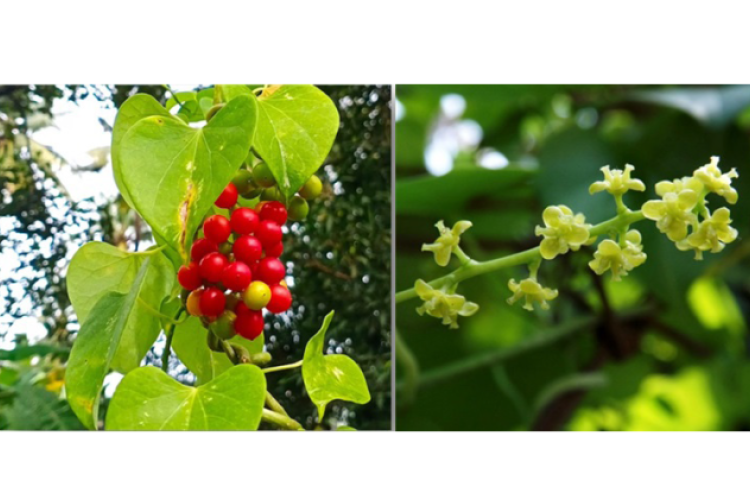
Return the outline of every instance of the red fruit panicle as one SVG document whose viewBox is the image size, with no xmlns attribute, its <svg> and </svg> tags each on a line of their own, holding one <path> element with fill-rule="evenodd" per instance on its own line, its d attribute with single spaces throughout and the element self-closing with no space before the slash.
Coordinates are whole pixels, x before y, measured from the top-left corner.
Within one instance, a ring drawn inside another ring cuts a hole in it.
<svg viewBox="0 0 750 499">
<path fill-rule="evenodd" d="M 232 208 L 237 202 L 238 198 L 238 192 L 236 187 L 233 183 L 229 183 L 222 192 L 214 204 L 219 208 L 228 209 Z"/>
<path fill-rule="evenodd" d="M 204 290 L 204 291 L 200 298 L 200 309 L 203 314 L 210 317 L 215 317 L 220 315 L 223 313 L 226 303 L 226 299 L 223 293 L 219 288 L 211 287 Z"/>
<path fill-rule="evenodd" d="M 234 291 L 242 291 L 248 287 L 252 280 L 252 274 L 248 265 L 240 261 L 229 263 L 223 270 L 221 282 L 228 289 Z"/>
<path fill-rule="evenodd" d="M 206 255 L 210 253 L 218 251 L 218 245 L 209 239 L 202 238 L 195 240 L 191 248 L 191 260 L 198 262 Z"/>
<path fill-rule="evenodd" d="M 221 280 L 224 269 L 227 267 L 228 263 L 227 257 L 218 252 L 214 252 L 207 255 L 201 260 L 198 268 L 201 277 L 206 280 L 213 283 L 217 283 Z"/>
<path fill-rule="evenodd" d="M 287 209 L 283 204 L 277 201 L 271 201 L 263 205 L 260 211 L 260 220 L 272 220 L 280 226 L 285 224 L 287 220 Z"/>
<path fill-rule="evenodd" d="M 206 219 L 203 226 L 204 235 L 208 239 L 218 245 L 226 241 L 229 237 L 231 233 L 231 224 L 224 216 L 216 214 Z"/>
<path fill-rule="evenodd" d="M 244 235 L 254 233 L 258 226 L 260 221 L 258 214 L 252 209 L 242 207 L 244 208 L 239 208 L 232 213 L 230 221 L 231 228 L 235 233 Z"/>
<path fill-rule="evenodd" d="M 270 247 L 265 250 L 265 255 L 266 257 L 270 257 L 277 258 L 281 256 L 283 252 L 283 243 L 280 242 Z"/>
<path fill-rule="evenodd" d="M 188 266 L 183 265 L 180 268 L 177 275 L 178 281 L 183 288 L 189 291 L 193 291 L 202 285 L 202 280 L 199 271 L 198 264 L 195 262 L 191 262 Z"/>
<path fill-rule="evenodd" d="M 271 285 L 271 298 L 266 307 L 271 313 L 278 314 L 287 311 L 290 307 L 292 303 L 292 296 L 289 290 L 285 287 L 279 284 Z"/>
<path fill-rule="evenodd" d="M 282 241 L 282 231 L 280 225 L 271 220 L 262 220 L 259 225 L 255 234 L 262 244 L 264 248 L 269 248 Z"/>
<path fill-rule="evenodd" d="M 235 331 L 241 336 L 249 340 L 254 340 L 263 333 L 264 323 L 263 317 L 261 311 L 254 311 L 247 308 L 247 312 L 237 313 L 237 317 L 234 323 Z"/>
<path fill-rule="evenodd" d="M 235 258 L 251 266 L 254 263 L 261 258 L 263 249 L 261 241 L 255 237 L 247 235 L 243 235 L 236 240 L 233 246 L 233 250 Z"/>
<path fill-rule="evenodd" d="M 261 260 L 258 265 L 256 272 L 256 279 L 263 281 L 270 286 L 273 284 L 277 284 L 286 276 L 286 269 L 283 263 L 277 258 L 268 257 Z"/>
</svg>

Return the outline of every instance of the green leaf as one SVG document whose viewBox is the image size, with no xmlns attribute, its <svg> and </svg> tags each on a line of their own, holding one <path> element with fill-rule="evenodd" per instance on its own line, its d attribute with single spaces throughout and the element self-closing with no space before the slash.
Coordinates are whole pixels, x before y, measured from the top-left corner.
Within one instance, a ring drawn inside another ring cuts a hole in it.
<svg viewBox="0 0 750 499">
<path fill-rule="evenodd" d="M 209 349 L 207 342 L 208 331 L 198 318 L 192 317 L 176 326 L 174 333 L 172 347 L 180 360 L 197 378 L 197 385 L 202 385 L 230 369 L 233 365 L 223 352 L 215 352 Z M 242 346 L 252 354 L 261 353 L 264 345 L 264 336 L 262 335 L 252 341 L 236 336 L 230 340 L 230 343 Z"/>
<path fill-rule="evenodd" d="M 196 388 L 184 386 L 153 366 L 142 367 L 129 373 L 120 383 L 108 409 L 106 424 L 106 430 L 256 430 L 260 422 L 266 394 L 266 378 L 258 367 L 246 364 L 233 367 L 210 383 Z"/>
<path fill-rule="evenodd" d="M 143 117 L 126 130 L 124 136 L 113 138 L 113 155 L 119 158 L 120 172 L 124 186 L 131 196 L 134 206 L 155 232 L 160 236 L 186 260 L 192 239 L 203 218 L 242 163 L 253 141 L 256 125 L 256 102 L 254 97 L 241 96 L 234 99 L 221 109 L 205 127 L 198 129 L 188 126 L 178 118 L 161 114 Z"/>
<path fill-rule="evenodd" d="M 125 373 L 139 366 L 141 361 L 155 341 L 161 329 L 160 321 L 147 307 L 155 311 L 159 310 L 164 299 L 168 297 L 174 285 L 175 275 L 169 260 L 161 253 L 151 254 L 126 252 L 106 243 L 92 242 L 85 245 L 78 250 L 71 261 L 66 279 L 71 301 L 81 324 L 85 323 L 95 305 L 107 294 L 111 292 L 126 294 L 130 291 L 143 264 L 148 260 L 146 275 L 137 295 L 136 304 L 126 323 L 110 368 Z"/>
<path fill-rule="evenodd" d="M 189 101 L 193 101 L 197 102 L 197 93 L 192 91 L 188 91 L 184 92 L 176 92 L 177 99 L 173 96 L 168 99 L 165 106 L 166 110 L 171 110 L 174 106 L 178 104 L 178 100 L 183 105 Z"/>
<path fill-rule="evenodd" d="M 241 85 L 236 84 L 232 85 L 216 85 L 221 87 L 224 102 L 229 102 L 235 98 L 244 95 L 251 96 L 253 94 L 250 88 L 246 85 Z"/>
<path fill-rule="evenodd" d="M 118 112 L 113 129 L 111 151 L 113 170 L 116 184 L 123 198 L 131 207 L 135 207 L 129 192 L 123 180 L 121 170 L 122 162 L 119 155 L 121 149 L 120 144 L 127 131 L 142 119 L 154 116 L 162 116 L 169 117 L 171 116 L 167 110 L 160 105 L 158 101 L 151 96 L 146 94 L 136 94 L 125 101 Z"/>
<path fill-rule="evenodd" d="M 370 395 L 364 375 L 359 366 L 348 356 L 339 354 L 323 355 L 325 344 L 325 334 L 335 313 L 331 311 L 325 318 L 322 327 L 308 342 L 304 353 L 302 371 L 303 378 L 306 389 L 313 403 L 318 407 L 319 419 L 323 419 L 326 405 L 333 400 L 338 399 L 363 404 L 370 402 Z"/>
<path fill-rule="evenodd" d="M 344 425 L 337 427 L 336 431 L 357 431 L 356 429 L 350 426 Z"/>
<path fill-rule="evenodd" d="M 311 85 L 286 85 L 267 87 L 258 99 L 258 126 L 253 147 L 269 166 L 275 177 L 282 192 L 288 198 L 298 191 L 302 186 L 322 164 L 332 147 L 339 125 L 339 116 L 336 106 L 323 92 Z"/>
<path fill-rule="evenodd" d="M 67 399 L 73 410 L 88 429 L 95 429 L 97 424 L 99 400 L 104 379 L 107 374 L 123 333 L 130 317 L 137 305 L 137 298 L 145 281 L 149 266 L 148 260 L 143 262 L 128 294 L 113 292 L 107 293 L 96 303 L 83 323 L 73 346 L 68 363 L 65 383 Z"/>
</svg>

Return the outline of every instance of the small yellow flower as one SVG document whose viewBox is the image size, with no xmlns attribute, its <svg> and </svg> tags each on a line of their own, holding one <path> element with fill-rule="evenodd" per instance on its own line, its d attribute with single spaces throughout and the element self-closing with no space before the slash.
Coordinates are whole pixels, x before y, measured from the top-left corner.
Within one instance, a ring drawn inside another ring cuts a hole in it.
<svg viewBox="0 0 750 499">
<path fill-rule="evenodd" d="M 695 250 L 695 256 L 696 260 L 702 260 L 702 251 L 709 251 L 716 253 L 722 250 L 727 243 L 731 243 L 736 239 L 738 234 L 737 230 L 729 225 L 732 221 L 730 218 L 730 209 L 723 207 L 717 210 L 708 218 L 702 221 L 690 236 L 682 241 L 677 242 L 677 248 L 683 251 Z"/>
<path fill-rule="evenodd" d="M 678 193 L 673 191 L 665 191 L 662 200 L 652 200 L 645 203 L 642 208 L 642 212 L 646 218 L 656 221 L 657 228 L 671 240 L 676 242 L 685 238 L 688 230 L 688 225 L 696 223 L 697 219 L 695 215 L 691 211 L 698 202 L 698 195 L 695 191 L 688 189 L 684 189 Z"/>
<path fill-rule="evenodd" d="M 614 196 L 621 196 L 629 190 L 644 191 L 645 187 L 644 183 L 637 179 L 631 179 L 631 172 L 635 169 L 631 164 L 626 164 L 624 171 L 618 169 L 610 170 L 609 166 L 602 167 L 601 170 L 604 174 L 605 180 L 592 183 L 589 189 L 590 194 L 592 194 L 605 190 Z"/>
<path fill-rule="evenodd" d="M 737 178 L 738 174 L 734 168 L 724 175 L 718 167 L 719 157 L 712 155 L 710 163 L 696 170 L 694 176 L 704 184 L 707 190 L 716 193 L 724 198 L 731 204 L 736 204 L 738 195 L 735 189 L 731 187 L 731 178 Z"/>
<path fill-rule="evenodd" d="M 703 183 L 695 177 L 684 177 L 682 178 L 671 181 L 662 181 L 657 183 L 655 187 L 656 192 L 659 196 L 663 197 L 666 193 L 671 192 L 678 194 L 682 191 L 687 189 L 695 192 L 699 197 L 703 191 Z"/>
<path fill-rule="evenodd" d="M 583 214 L 573 214 L 572 210 L 565 205 L 547 207 L 543 213 L 543 221 L 547 227 L 536 226 L 535 235 L 545 237 L 540 246 L 541 257 L 549 260 L 554 258 L 558 255 L 567 253 L 569 249 L 576 251 L 589 241 L 591 224 L 585 224 L 585 218 Z"/>
<path fill-rule="evenodd" d="M 422 251 L 433 251 L 436 263 L 441 266 L 447 266 L 450 260 L 450 257 L 454 249 L 457 248 L 460 242 L 460 235 L 471 227 L 472 223 L 468 221 L 459 221 L 450 230 L 446 228 L 442 220 L 435 225 L 439 229 L 440 235 L 434 243 L 422 245 Z"/>
<path fill-rule="evenodd" d="M 421 315 L 427 314 L 437 318 L 441 318 L 444 325 L 448 325 L 452 329 L 458 328 L 457 318 L 459 315 L 464 317 L 473 315 L 478 311 L 479 306 L 472 302 L 468 302 L 463 296 L 456 294 L 448 294 L 442 290 L 435 289 L 423 280 L 420 279 L 415 282 L 415 290 L 424 303 L 415 310 Z"/>
<path fill-rule="evenodd" d="M 627 276 L 628 272 L 646 261 L 647 255 L 642 251 L 641 238 L 641 234 L 636 230 L 629 230 L 625 236 L 624 247 L 618 244 L 613 239 L 606 239 L 599 243 L 597 250 L 594 254 L 594 259 L 589 264 L 590 268 L 600 276 L 609 269 L 612 273 L 612 280 L 616 281 L 620 281 L 622 276 Z"/>
<path fill-rule="evenodd" d="M 558 290 L 547 288 L 538 283 L 534 277 L 530 277 L 517 282 L 513 279 L 509 280 L 508 287 L 514 294 L 506 301 L 511 305 L 522 298 L 526 298 L 523 308 L 530 311 L 534 310 L 534 304 L 538 303 L 543 310 L 549 309 L 549 305 L 546 301 L 555 299 L 558 295 Z"/>
</svg>

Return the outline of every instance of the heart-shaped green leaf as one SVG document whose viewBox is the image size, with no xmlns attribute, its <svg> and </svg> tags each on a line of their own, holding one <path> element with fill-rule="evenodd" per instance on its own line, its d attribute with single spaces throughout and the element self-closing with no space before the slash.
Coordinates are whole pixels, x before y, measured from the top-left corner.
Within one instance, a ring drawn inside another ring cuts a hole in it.
<svg viewBox="0 0 750 499">
<path fill-rule="evenodd" d="M 240 96 L 231 101 L 217 113 L 204 128 L 192 128 L 176 117 L 156 114 L 142 118 L 128 128 L 124 135 L 113 138 L 113 156 L 119 157 L 119 170 L 125 188 L 129 194 L 136 209 L 156 233 L 160 236 L 186 260 L 193 237 L 203 218 L 243 162 L 252 143 L 255 132 L 257 104 L 254 96 Z"/>
<path fill-rule="evenodd" d="M 325 334 L 335 313 L 332 311 L 327 315 L 321 328 L 307 343 L 303 359 L 302 373 L 305 386 L 309 396 L 318 409 L 319 415 L 319 421 L 323 419 L 326 405 L 333 400 L 338 399 L 363 404 L 370 402 L 370 395 L 364 375 L 361 369 L 350 357 L 340 354 L 324 355 L 323 351 L 325 346 Z"/>
<path fill-rule="evenodd" d="M 258 125 L 253 146 L 270 168 L 274 175 L 282 192 L 288 198 L 298 191 L 323 163 L 332 146 L 339 127 L 339 116 L 336 106 L 323 92 L 311 85 L 284 85 L 267 87 L 258 99 Z"/>
<path fill-rule="evenodd" d="M 125 373 L 139 366 L 141 361 L 155 341 L 161 329 L 160 320 L 152 313 L 159 310 L 163 301 L 169 296 L 175 281 L 173 267 L 162 253 L 130 253 L 103 242 L 92 242 L 85 245 L 78 250 L 71 261 L 66 278 L 70 298 L 80 323 L 84 324 L 89 317 L 94 305 L 110 292 L 126 294 L 131 290 L 140 269 L 148 258 L 147 272 L 142 283 L 138 290 L 136 304 L 129 316 L 121 335 L 110 368 Z"/>
<path fill-rule="evenodd" d="M 95 429 L 97 424 L 99 399 L 103 383 L 130 317 L 137 305 L 137 298 L 145 282 L 150 260 L 146 259 L 141 266 L 129 292 L 125 294 L 114 292 L 106 293 L 91 309 L 86 320 L 82 325 L 72 349 L 67 366 L 65 383 L 67 399 L 73 410 L 88 429 Z"/>
<path fill-rule="evenodd" d="M 232 363 L 223 352 L 215 352 L 209 349 L 207 342 L 208 330 L 202 324 L 198 318 L 192 317 L 176 327 L 174 333 L 172 347 L 180 360 L 197 378 L 197 384 L 201 385 L 215 378 L 232 367 Z M 262 353 L 264 341 L 262 334 L 261 336 L 252 341 L 236 336 L 229 342 L 241 346 L 248 350 L 250 354 Z"/>
<path fill-rule="evenodd" d="M 183 385 L 153 366 L 143 367 L 131 372 L 121 381 L 109 406 L 106 422 L 106 430 L 256 430 L 260 422 L 266 395 L 266 378 L 258 367 L 246 364 L 233 367 L 209 383 L 196 388 Z"/>
<path fill-rule="evenodd" d="M 121 161 L 119 155 L 120 149 L 120 144 L 127 131 L 140 120 L 152 116 L 160 116 L 169 117 L 170 115 L 166 109 L 160 105 L 158 101 L 151 96 L 146 94 L 136 94 L 125 101 L 118 112 L 113 129 L 111 151 L 113 170 L 116 184 L 124 200 L 133 208 L 136 208 L 127 189 L 122 178 L 121 167 Z"/>
</svg>

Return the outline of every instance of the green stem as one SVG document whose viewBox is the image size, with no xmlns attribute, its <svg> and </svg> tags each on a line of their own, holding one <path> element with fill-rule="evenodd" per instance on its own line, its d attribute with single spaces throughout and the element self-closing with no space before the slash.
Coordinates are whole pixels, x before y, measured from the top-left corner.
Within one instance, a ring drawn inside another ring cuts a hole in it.
<svg viewBox="0 0 750 499">
<path fill-rule="evenodd" d="M 170 326 L 165 332 L 166 336 L 166 341 L 161 361 L 162 361 L 162 367 L 163 372 L 168 373 L 169 361 L 171 353 L 171 346 L 175 328 L 178 322 L 173 322 Z M 174 321 L 177 321 L 185 309 L 181 306 L 180 308 L 175 316 Z"/>
<path fill-rule="evenodd" d="M 399 367 L 403 369 L 404 375 L 402 389 L 399 395 L 399 405 L 408 405 L 415 399 L 419 381 L 419 374 L 420 370 L 418 361 L 404 340 L 401 334 L 396 331 L 395 338 L 396 361 Z"/>
<path fill-rule="evenodd" d="M 264 374 L 280 371 L 293 369 L 299 367 L 303 366 L 303 360 L 290 364 L 283 365 L 266 368 L 261 370 Z"/>
<path fill-rule="evenodd" d="M 289 415 L 280 403 L 275 399 L 271 393 L 267 391 L 266 394 L 266 406 L 273 411 L 288 417 Z"/>
<path fill-rule="evenodd" d="M 539 333 L 505 349 L 481 354 L 457 361 L 424 373 L 420 376 L 419 385 L 421 389 L 479 369 L 485 368 L 518 356 L 530 351 L 547 346 L 566 338 L 589 330 L 598 320 L 594 317 L 581 317 L 543 333 Z M 404 383 L 400 383 L 397 388 L 402 389 Z"/>
<path fill-rule="evenodd" d="M 263 408 L 261 418 L 262 421 L 272 424 L 286 430 L 303 430 L 303 427 L 295 420 L 289 417 L 265 408 Z"/>
<path fill-rule="evenodd" d="M 484 262 L 471 261 L 458 269 L 442 277 L 428 283 L 433 289 L 453 285 L 476 276 L 510 267 L 529 264 L 536 260 L 541 258 L 540 247 L 538 246 L 521 252 Z M 618 231 L 622 227 L 645 219 L 644 215 L 639 210 L 625 212 L 611 219 L 596 225 L 590 231 L 590 235 L 598 237 L 611 231 Z M 411 288 L 395 294 L 396 304 L 418 297 L 415 288 Z"/>
</svg>

